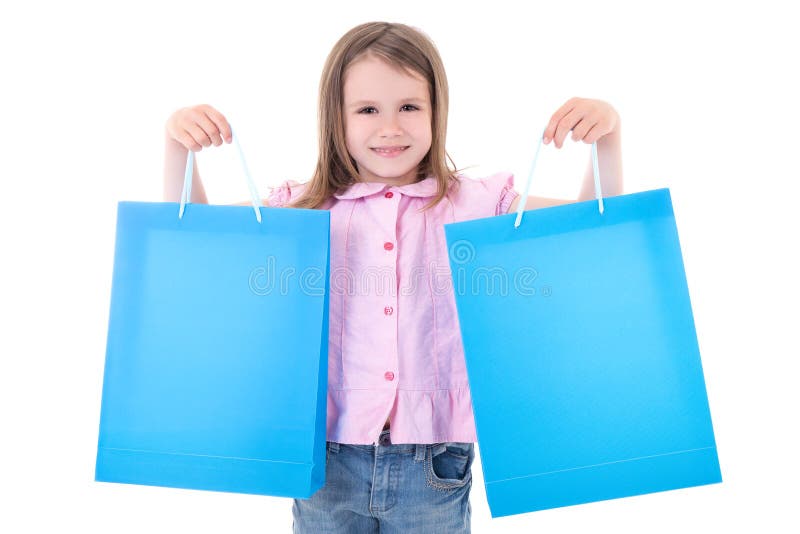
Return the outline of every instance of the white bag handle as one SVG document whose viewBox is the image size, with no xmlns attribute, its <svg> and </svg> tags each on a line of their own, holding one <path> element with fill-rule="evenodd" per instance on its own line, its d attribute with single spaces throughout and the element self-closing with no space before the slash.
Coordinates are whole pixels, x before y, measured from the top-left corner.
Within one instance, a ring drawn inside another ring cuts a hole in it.
<svg viewBox="0 0 800 534">
<path fill-rule="evenodd" d="M 523 194 L 517 208 L 517 216 L 514 224 L 515 228 L 519 227 L 528 197 L 534 171 L 543 141 L 544 131 L 540 138 Z M 598 201 L 600 215 L 602 215 L 604 211 L 603 200 L 599 175 L 596 142 L 593 142 L 591 149 L 592 165 L 593 169 L 596 198 Z"/>
<path fill-rule="evenodd" d="M 232 139 L 238 151 L 245 176 L 250 192 L 252 204 L 258 222 L 261 223 L 262 220 L 259 208 L 259 195 L 253 182 L 246 164 L 245 158 L 237 137 L 231 130 Z M 190 203 L 194 162 L 194 151 L 188 150 L 184 181 L 181 198 L 179 213 L 179 218 L 182 219 L 185 207 L 185 205 Z"/>
</svg>

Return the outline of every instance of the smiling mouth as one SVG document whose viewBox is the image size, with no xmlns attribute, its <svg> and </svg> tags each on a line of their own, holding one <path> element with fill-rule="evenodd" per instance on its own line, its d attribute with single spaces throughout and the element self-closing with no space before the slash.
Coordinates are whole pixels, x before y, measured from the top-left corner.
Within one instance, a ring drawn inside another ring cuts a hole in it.
<svg viewBox="0 0 800 534">
<path fill-rule="evenodd" d="M 380 154 L 387 155 L 391 155 L 398 154 L 410 147 L 407 146 L 400 147 L 374 147 L 370 149 Z"/>
</svg>

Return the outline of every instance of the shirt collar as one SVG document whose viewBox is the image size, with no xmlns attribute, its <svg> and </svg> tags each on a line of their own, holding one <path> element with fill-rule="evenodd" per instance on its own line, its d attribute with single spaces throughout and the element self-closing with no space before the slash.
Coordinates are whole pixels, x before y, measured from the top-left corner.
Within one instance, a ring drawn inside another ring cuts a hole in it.
<svg viewBox="0 0 800 534">
<path fill-rule="evenodd" d="M 355 199 L 364 197 L 385 191 L 383 190 L 395 191 L 403 195 L 419 197 L 430 197 L 435 195 L 438 190 L 438 183 L 435 177 L 428 177 L 418 182 L 399 186 L 393 186 L 389 184 L 378 182 L 357 182 L 351 185 L 340 194 L 333 194 L 338 199 Z"/>
</svg>

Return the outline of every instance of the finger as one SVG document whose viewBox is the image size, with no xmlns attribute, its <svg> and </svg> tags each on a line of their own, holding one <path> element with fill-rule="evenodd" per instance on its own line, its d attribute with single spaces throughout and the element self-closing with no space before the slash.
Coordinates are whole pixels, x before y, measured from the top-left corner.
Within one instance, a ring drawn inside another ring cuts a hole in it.
<svg viewBox="0 0 800 534">
<path fill-rule="evenodd" d="M 206 106 L 204 109 L 206 116 L 215 124 L 223 139 L 229 144 L 232 140 L 232 130 L 226 118 L 219 112 L 211 106 Z"/>
<path fill-rule="evenodd" d="M 576 142 L 583 140 L 585 141 L 586 134 L 589 132 L 596 123 L 589 117 L 584 116 L 572 129 L 572 140 Z"/>
<path fill-rule="evenodd" d="M 207 147 L 211 145 L 212 141 L 210 137 L 206 131 L 196 123 L 188 126 L 186 130 L 191 137 L 192 137 L 193 141 L 202 147 Z"/>
<path fill-rule="evenodd" d="M 576 109 L 573 109 L 565 115 L 557 125 L 553 139 L 556 148 L 561 148 L 567 135 L 572 129 L 582 118 L 582 112 Z"/>
<path fill-rule="evenodd" d="M 545 144 L 549 143 L 554 138 L 559 122 L 571 111 L 572 111 L 576 104 L 576 98 L 571 98 L 560 107 L 551 117 L 545 130 L 543 138 Z"/>
<path fill-rule="evenodd" d="M 590 129 L 584 137 L 583 141 L 588 144 L 594 144 L 598 139 L 604 135 L 603 129 L 599 123 L 597 123 Z"/>
<path fill-rule="evenodd" d="M 210 113 L 214 111 L 212 107 L 207 105 L 198 106 L 198 110 L 201 115 L 203 128 L 214 146 L 220 146 L 223 142 L 219 126 L 218 125 L 210 114 Z"/>
<path fill-rule="evenodd" d="M 215 146 L 220 146 L 223 141 L 216 125 L 214 125 L 213 130 L 209 132 L 209 131 L 206 132 L 211 142 Z"/>
<path fill-rule="evenodd" d="M 202 150 L 202 145 L 196 141 L 193 135 L 189 131 L 182 129 L 180 133 L 175 138 L 188 150 L 195 152 Z"/>
<path fill-rule="evenodd" d="M 219 131 L 216 125 L 209 118 L 202 109 L 195 108 L 190 112 L 189 123 L 185 127 L 200 144 L 205 147 L 215 144 L 216 145 L 221 144 L 219 137 Z M 197 129 L 201 130 L 199 136 Z"/>
<path fill-rule="evenodd" d="M 586 144 L 592 144 L 612 130 L 612 123 L 608 117 L 599 112 L 592 112 L 583 119 L 587 126 L 591 126 L 581 138 Z"/>
</svg>

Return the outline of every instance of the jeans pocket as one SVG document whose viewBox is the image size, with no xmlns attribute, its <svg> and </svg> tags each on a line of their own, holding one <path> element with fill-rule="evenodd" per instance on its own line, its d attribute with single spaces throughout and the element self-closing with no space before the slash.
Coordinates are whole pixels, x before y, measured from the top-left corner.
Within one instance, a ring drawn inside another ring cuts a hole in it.
<svg viewBox="0 0 800 534">
<path fill-rule="evenodd" d="M 427 450 L 425 464 L 427 482 L 430 487 L 442 490 L 450 490 L 462 487 L 471 481 L 471 468 L 474 458 L 474 448 L 472 443 L 451 442 L 430 445 Z"/>
</svg>

